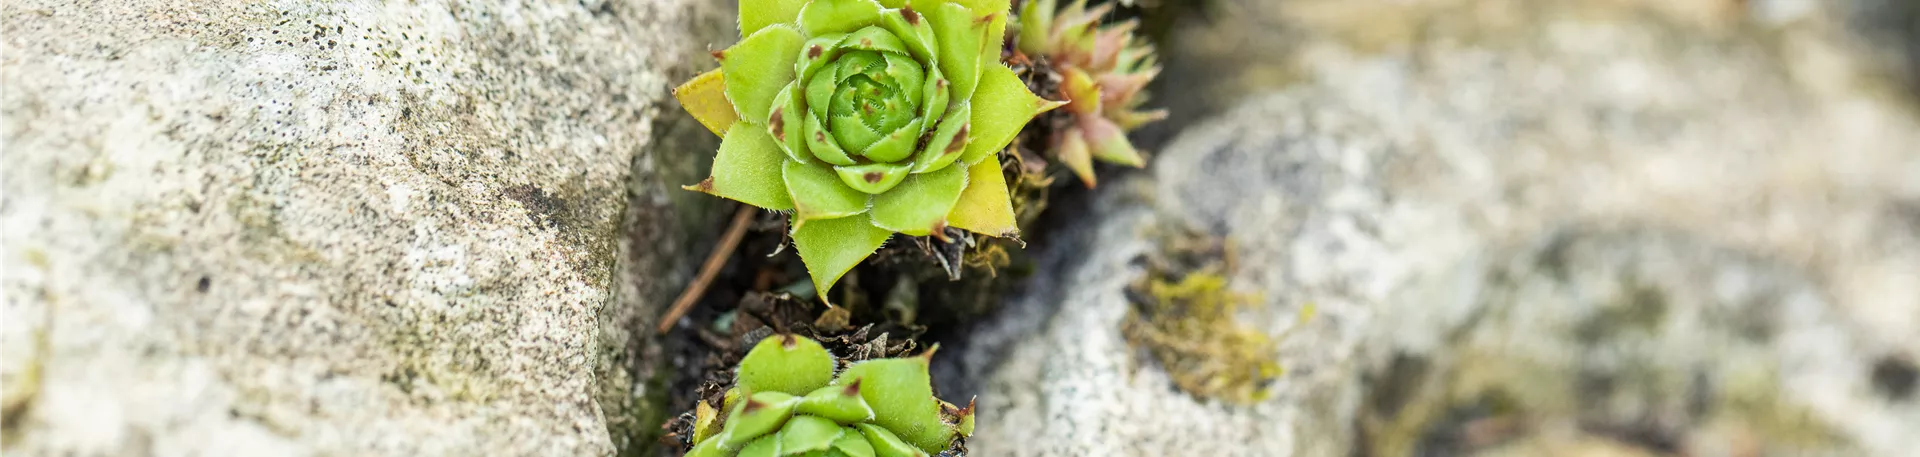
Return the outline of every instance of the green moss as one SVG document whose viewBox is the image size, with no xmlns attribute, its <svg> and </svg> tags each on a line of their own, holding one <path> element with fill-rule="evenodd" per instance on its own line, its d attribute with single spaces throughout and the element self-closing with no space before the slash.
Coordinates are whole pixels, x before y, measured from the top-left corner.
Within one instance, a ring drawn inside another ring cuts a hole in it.
<svg viewBox="0 0 1920 457">
<path fill-rule="evenodd" d="M 1178 387 L 1194 395 L 1245 404 L 1263 400 L 1271 396 L 1269 385 L 1282 374 L 1275 341 L 1263 332 L 1238 323 L 1234 318 L 1241 308 L 1258 305 L 1257 297 L 1228 292 L 1225 277 L 1210 273 L 1192 273 L 1174 283 L 1159 277 L 1145 278 L 1135 290 L 1148 299 L 1133 310 L 1122 324 L 1123 335 L 1134 346 L 1144 348 L 1163 366 Z"/>
</svg>

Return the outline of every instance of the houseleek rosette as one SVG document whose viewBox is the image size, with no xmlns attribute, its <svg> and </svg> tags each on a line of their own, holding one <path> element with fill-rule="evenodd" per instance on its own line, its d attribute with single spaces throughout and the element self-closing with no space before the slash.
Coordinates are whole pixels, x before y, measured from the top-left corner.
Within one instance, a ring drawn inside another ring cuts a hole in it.
<svg viewBox="0 0 1920 457">
<path fill-rule="evenodd" d="M 841 276 L 880 247 L 893 234 L 944 236 L 946 226 L 992 236 L 1009 236 L 1018 233 L 997 155 L 1033 116 L 1061 105 L 1033 95 L 1015 74 L 999 61 L 1009 6 L 1009 0 L 741 0 L 740 26 L 744 39 L 718 54 L 722 66 L 674 90 L 684 107 L 723 139 L 709 179 L 688 188 L 772 210 L 791 211 L 792 238 L 821 297 Z"/>
<path fill-rule="evenodd" d="M 1062 76 L 1058 97 L 1073 101 L 1064 108 L 1073 122 L 1050 138 L 1049 151 L 1089 187 L 1096 185 L 1092 162 L 1098 161 L 1139 168 L 1146 162 L 1124 134 L 1145 124 L 1167 118 L 1165 109 L 1141 110 L 1148 97 L 1143 89 L 1160 73 L 1153 46 L 1143 38 L 1134 35 L 1137 19 L 1109 25 L 1100 25 L 1100 21 L 1111 14 L 1113 3 L 1105 3 L 1089 8 L 1086 0 L 1074 0 L 1064 8 L 1056 8 L 1057 0 L 1030 0 L 1023 4 L 1018 20 L 1018 50 L 1032 56 L 1045 56 Z"/>
<path fill-rule="evenodd" d="M 933 397 L 928 369 L 931 350 L 919 357 L 875 359 L 853 363 L 836 375 L 836 360 L 817 341 L 793 335 L 774 335 L 761 340 L 740 362 L 734 387 L 725 394 L 725 417 L 703 401 L 696 406 L 692 446 L 687 457 L 774 457 L 778 456 L 861 457 L 924 457 L 949 449 L 957 437 L 971 436 L 974 426 L 974 406 L 960 408 Z"/>
</svg>

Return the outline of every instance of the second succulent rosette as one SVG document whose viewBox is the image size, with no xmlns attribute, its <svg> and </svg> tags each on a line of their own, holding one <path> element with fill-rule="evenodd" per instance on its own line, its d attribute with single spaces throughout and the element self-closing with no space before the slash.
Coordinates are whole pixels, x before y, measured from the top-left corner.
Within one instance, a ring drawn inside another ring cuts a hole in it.
<svg viewBox="0 0 1920 457">
<path fill-rule="evenodd" d="M 675 91 L 685 107 L 723 139 L 710 178 L 690 188 L 771 210 L 792 211 L 792 238 L 820 294 L 894 234 L 943 236 L 948 226 L 994 237 L 1018 233 L 997 155 L 1032 117 L 1062 104 L 1037 97 L 999 60 L 1009 7 L 1009 0 L 742 0 L 740 7 L 741 42 L 719 53 L 722 69 L 702 76 Z"/>
</svg>

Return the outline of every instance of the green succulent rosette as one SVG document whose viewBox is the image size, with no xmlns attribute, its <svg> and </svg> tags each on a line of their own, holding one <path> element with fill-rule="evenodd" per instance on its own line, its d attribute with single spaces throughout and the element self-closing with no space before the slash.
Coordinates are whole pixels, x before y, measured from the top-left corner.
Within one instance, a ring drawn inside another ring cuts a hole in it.
<svg viewBox="0 0 1920 457">
<path fill-rule="evenodd" d="M 763 339 L 741 360 L 734 387 L 725 394 L 725 416 L 702 401 L 696 408 L 690 457 L 765 457 L 788 456 L 823 457 L 924 457 L 949 449 L 957 438 L 971 435 L 974 423 L 973 404 L 960 408 L 933 397 L 928 367 L 931 351 L 918 357 L 876 359 L 853 363 L 835 376 L 837 362 L 817 341 L 793 335 L 776 335 Z"/>
<path fill-rule="evenodd" d="M 947 226 L 992 236 L 1009 236 L 1018 233 L 997 155 L 1033 116 L 1063 104 L 1036 97 L 999 58 L 1007 21 L 1009 0 L 741 0 L 739 23 L 744 39 L 718 54 L 723 66 L 676 89 L 675 94 L 690 113 L 723 138 L 710 178 L 689 188 L 775 211 L 791 211 L 792 239 L 822 297 L 841 276 L 880 247 L 893 233 L 940 237 Z"/>
</svg>

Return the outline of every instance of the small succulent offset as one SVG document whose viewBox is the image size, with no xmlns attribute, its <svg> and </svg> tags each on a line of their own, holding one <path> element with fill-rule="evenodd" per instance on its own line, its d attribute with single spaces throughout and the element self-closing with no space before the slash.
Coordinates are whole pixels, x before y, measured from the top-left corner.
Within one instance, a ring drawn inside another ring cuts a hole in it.
<svg viewBox="0 0 1920 457">
<path fill-rule="evenodd" d="M 853 363 L 835 377 L 836 360 L 816 341 L 795 335 L 776 335 L 761 340 L 741 361 L 734 388 L 726 393 L 726 416 L 722 418 L 703 402 L 696 413 L 692 448 L 687 457 L 746 457 L 801 456 L 814 457 L 923 457 L 950 449 L 957 438 L 973 433 L 973 405 L 961 410 L 932 396 L 927 356 L 870 360 Z"/>
<path fill-rule="evenodd" d="M 1034 96 L 1000 58 L 1011 0 L 741 0 L 739 23 L 743 40 L 717 54 L 722 68 L 699 76 L 674 91 L 677 98 L 697 119 L 723 138 L 709 179 L 688 188 L 775 211 L 791 211 L 792 239 L 821 297 L 847 271 L 878 249 L 892 234 L 944 237 L 947 226 L 996 237 L 1018 234 L 997 155 L 1032 117 L 1063 104 Z"/>
<path fill-rule="evenodd" d="M 1117 24 L 1096 27 L 1098 21 L 1112 9 L 1111 2 L 1087 9 L 1086 0 L 1076 0 L 1064 9 L 1056 9 L 1056 0 L 1030 0 L 1023 5 L 1018 20 L 1018 50 L 1030 56 L 1046 56 L 1062 76 L 1059 97 L 1072 101 L 1064 108 L 1075 119 L 1068 128 L 1056 132 L 1049 140 L 1053 153 L 1090 188 L 1096 184 L 1092 166 L 1093 159 L 1116 164 L 1138 167 L 1145 165 L 1142 157 L 1125 136 L 1125 132 L 1167 117 L 1166 110 L 1138 110 L 1147 98 L 1142 89 L 1160 72 L 1152 45 L 1133 34 L 1138 22 L 1131 20 Z"/>
</svg>

